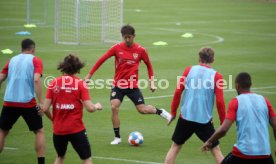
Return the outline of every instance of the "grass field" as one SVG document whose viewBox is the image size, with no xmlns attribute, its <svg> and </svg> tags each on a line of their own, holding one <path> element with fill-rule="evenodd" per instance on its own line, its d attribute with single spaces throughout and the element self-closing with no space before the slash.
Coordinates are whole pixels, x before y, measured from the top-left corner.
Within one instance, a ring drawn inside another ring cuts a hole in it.
<svg viewBox="0 0 276 164">
<path fill-rule="evenodd" d="M 268 97 L 275 108 L 276 106 L 276 3 L 263 1 L 239 0 L 150 0 L 124 0 L 124 23 L 131 23 L 136 29 L 136 41 L 147 48 L 154 68 L 156 79 L 168 79 L 170 86 L 166 89 L 157 89 L 155 93 L 151 93 L 148 88 L 142 90 L 147 104 L 152 104 L 169 110 L 176 83 L 176 76 L 181 75 L 186 66 L 197 64 L 197 54 L 199 47 L 208 46 L 215 48 L 215 62 L 213 67 L 223 74 L 225 79 L 233 85 L 232 81 L 239 72 L 246 71 L 252 75 L 254 91 Z M 95 164 L 154 163 L 163 163 L 166 154 L 171 144 L 171 136 L 175 127 L 175 122 L 167 128 L 166 122 L 162 119 L 155 115 L 140 115 L 135 109 L 132 103 L 126 98 L 120 109 L 122 144 L 115 146 L 109 144 L 113 137 L 113 132 L 110 118 L 111 114 L 109 102 L 110 89 L 91 89 L 90 93 L 94 102 L 100 101 L 104 107 L 103 111 L 90 114 L 84 111 L 84 120 L 92 147 L 93 159 Z M 53 12 L 53 6 L 49 8 L 46 24 L 39 25 L 34 29 L 27 29 L 33 33 L 30 37 L 37 42 L 36 55 L 43 59 L 45 78 L 50 75 L 55 77 L 60 75 L 56 68 L 58 62 L 69 53 L 76 53 L 86 64 L 79 77 L 83 78 L 95 62 L 111 45 L 99 46 L 54 45 Z M 0 0 L 0 49 L 11 48 L 15 53 L 11 55 L 0 54 L 0 67 L 2 68 L 8 59 L 20 52 L 20 41 L 26 36 L 18 36 L 14 33 L 26 29 L 22 26 L 26 23 L 25 1 L 19 0 Z M 6 148 L 0 156 L 0 163 L 11 163 L 15 164 L 30 163 L 36 163 L 36 156 L 33 148 L 34 135 L 30 132 L 21 117 L 11 131 L 6 141 Z M 210 164 L 214 162 L 211 153 L 203 153 L 199 150 L 202 143 L 194 135 L 184 146 L 175 163 L 200 164 Z M 46 162 L 52 164 L 56 156 L 52 141 L 52 134 L 51 123 L 44 117 L 44 123 L 47 139 Z M 114 69 L 114 60 L 110 59 L 94 74 L 93 79 L 107 79 L 113 77 Z M 221 139 L 221 148 L 224 155 L 228 154 L 236 140 L 235 126 L 233 126 L 225 138 Z M 139 130 L 144 135 L 145 141 L 141 147 L 130 147 L 127 141 L 129 132 Z M 73 148 L 69 146 L 65 163 L 81 163 Z M 225 100 L 226 104 L 237 94 L 230 86 L 225 91 Z M 147 78 L 146 66 L 142 62 L 140 70 L 140 78 Z M 152 46 L 155 41 L 166 41 L 168 46 Z M 181 35 L 188 32 L 192 33 L 194 38 L 182 38 Z M 218 115 L 214 109 L 214 123 L 218 128 Z M 271 134 L 271 147 L 274 152 L 276 144 Z M 1 99 L 4 94 L 5 84 L 3 84 L 0 93 Z"/>
</svg>

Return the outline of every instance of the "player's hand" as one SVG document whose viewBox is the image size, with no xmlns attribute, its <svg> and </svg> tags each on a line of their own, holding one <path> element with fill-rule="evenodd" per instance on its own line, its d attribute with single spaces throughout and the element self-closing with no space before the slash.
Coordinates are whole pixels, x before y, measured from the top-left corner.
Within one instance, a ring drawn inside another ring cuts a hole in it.
<svg viewBox="0 0 276 164">
<path fill-rule="evenodd" d="M 84 79 L 84 80 L 86 83 L 90 83 L 91 75 L 87 74 Z"/>
<path fill-rule="evenodd" d="M 43 106 L 43 104 L 39 104 L 36 106 L 36 110 L 37 110 L 39 115 L 42 116 L 44 115 Z"/>
<path fill-rule="evenodd" d="M 96 110 L 102 110 L 102 105 L 100 103 L 96 103 L 95 106 Z"/>
<path fill-rule="evenodd" d="M 150 89 L 153 93 L 156 89 L 154 82 L 155 81 L 150 81 Z"/>
<path fill-rule="evenodd" d="M 168 126 L 172 123 L 175 118 L 175 116 L 172 116 L 172 117 L 168 123 Z"/>
<path fill-rule="evenodd" d="M 204 151 L 202 152 L 206 151 L 210 151 L 212 148 L 212 143 L 208 141 L 206 141 L 201 148 L 201 151 Z"/>
</svg>

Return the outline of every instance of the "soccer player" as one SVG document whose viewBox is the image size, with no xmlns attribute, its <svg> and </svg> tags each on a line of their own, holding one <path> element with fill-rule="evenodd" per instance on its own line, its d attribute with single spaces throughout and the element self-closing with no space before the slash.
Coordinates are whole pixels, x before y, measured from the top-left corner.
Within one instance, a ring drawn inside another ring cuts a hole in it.
<svg viewBox="0 0 276 164">
<path fill-rule="evenodd" d="M 84 164 L 92 164 L 91 154 L 91 150 L 89 142 L 87 136 L 84 124 L 82 120 L 83 112 L 83 105 L 87 110 L 89 112 L 94 112 L 103 108 L 100 103 L 93 104 L 90 98 L 88 88 L 85 82 L 74 75 L 80 72 L 80 69 L 84 67 L 84 64 L 80 61 L 78 57 L 70 54 L 64 58 L 64 61 L 59 64 L 58 68 L 63 74 L 63 75 L 53 80 L 53 82 L 49 85 L 47 89 L 46 98 L 44 102 L 43 110 L 46 114 L 53 122 L 53 138 L 54 146 L 56 150 L 57 154 L 55 164 L 62 164 L 65 158 L 68 142 L 70 142 L 82 160 Z M 49 110 L 51 103 L 53 108 L 52 113 Z"/>
<path fill-rule="evenodd" d="M 271 154 L 268 124 L 272 126 L 274 133 L 274 137 L 276 140 L 276 115 L 271 104 L 268 99 L 260 95 L 254 93 L 250 91 L 251 84 L 251 78 L 249 74 L 245 72 L 241 72 L 243 73 L 238 74 L 235 80 L 235 85 L 238 95 L 238 96 L 232 99 L 229 104 L 227 113 L 226 118 L 223 123 L 210 138 L 206 141 L 202 147 L 202 151 L 207 151 L 211 148 L 215 141 L 225 136 L 227 132 L 230 128 L 234 121 L 236 121 L 237 131 L 237 143 L 233 147 L 232 152 L 227 155 L 222 162 L 222 164 L 274 164 Z"/>
<path fill-rule="evenodd" d="M 212 121 L 212 117 L 214 102 L 214 97 L 216 97 L 216 104 L 218 113 L 220 118 L 220 122 L 222 123 L 225 117 L 225 109 L 223 91 L 223 78 L 221 74 L 211 68 L 211 65 L 214 61 L 214 50 L 211 48 L 201 48 L 199 51 L 199 65 L 191 66 L 187 67 L 184 71 L 182 76 L 179 81 L 177 88 L 176 88 L 171 106 L 171 112 L 172 118 L 169 124 L 175 119 L 178 106 L 180 102 L 182 92 L 184 91 L 182 96 L 182 100 L 181 113 L 176 126 L 172 139 L 173 142 L 171 147 L 167 154 L 165 161 L 166 164 L 173 164 L 182 146 L 194 133 L 204 142 L 215 132 L 214 127 Z M 215 140 L 213 145 L 211 149 L 212 153 L 216 160 L 216 163 L 220 163 L 223 158 L 223 156 L 220 150 L 218 140 Z"/>
<path fill-rule="evenodd" d="M 89 73 L 85 78 L 88 81 L 98 68 L 109 58 L 113 56 L 115 57 L 115 74 L 110 97 L 111 102 L 112 116 L 112 120 L 115 137 L 111 144 L 114 145 L 121 143 L 119 114 L 119 108 L 122 102 L 125 95 L 129 97 L 132 101 L 136 107 L 139 112 L 143 114 L 157 114 L 164 118 L 168 121 L 171 119 L 171 115 L 167 111 L 163 109 L 159 109 L 151 105 L 145 105 L 144 99 L 142 94 L 138 87 L 138 70 L 141 60 L 146 64 L 148 71 L 148 75 L 150 82 L 150 88 L 153 93 L 155 89 L 153 69 L 147 52 L 144 47 L 134 42 L 135 34 L 135 30 L 131 25 L 126 25 L 121 28 L 121 34 L 124 41 L 120 43 L 116 44 L 112 47 L 98 60 Z"/>
<path fill-rule="evenodd" d="M 3 81 L 7 78 L 7 82 L 6 87 L 4 98 L 4 102 L 0 118 L 0 151 L 1 153 L 4 147 L 5 139 L 14 124 L 21 115 L 27 124 L 29 128 L 29 130 L 34 132 L 35 136 L 35 150 L 37 154 L 38 160 L 38 164 L 44 164 L 45 160 L 44 156 L 45 150 L 45 139 L 43 127 L 42 123 L 42 119 L 38 112 L 37 107 L 42 107 L 41 78 L 43 71 L 43 65 L 42 61 L 38 57 L 34 56 L 35 50 L 35 42 L 30 39 L 24 39 L 21 43 L 22 52 L 18 55 L 11 58 L 9 62 L 5 65 L 0 74 L 0 86 Z M 38 101 L 38 103 L 35 98 L 35 94 Z"/>
</svg>

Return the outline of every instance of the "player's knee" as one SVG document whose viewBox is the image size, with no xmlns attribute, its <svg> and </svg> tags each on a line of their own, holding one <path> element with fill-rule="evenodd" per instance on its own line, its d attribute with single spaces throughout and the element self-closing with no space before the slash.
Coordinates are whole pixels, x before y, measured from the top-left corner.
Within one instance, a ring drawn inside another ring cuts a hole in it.
<svg viewBox="0 0 276 164">
<path fill-rule="evenodd" d="M 113 112 L 118 112 L 119 108 L 117 105 L 115 105 L 111 104 L 111 108 Z"/>
<path fill-rule="evenodd" d="M 42 128 L 34 131 L 33 132 L 37 135 L 44 135 L 44 129 Z"/>
</svg>

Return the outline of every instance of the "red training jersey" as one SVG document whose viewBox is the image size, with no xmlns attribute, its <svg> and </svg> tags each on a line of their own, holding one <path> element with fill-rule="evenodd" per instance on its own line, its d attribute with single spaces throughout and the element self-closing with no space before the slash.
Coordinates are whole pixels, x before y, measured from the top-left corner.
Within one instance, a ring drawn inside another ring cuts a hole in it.
<svg viewBox="0 0 276 164">
<path fill-rule="evenodd" d="M 9 102 L 4 101 L 4 104 L 2 105 L 9 107 L 15 107 L 26 108 L 30 108 L 36 106 L 36 101 L 34 97 L 30 102 L 26 103 Z M 41 74 L 42 77 L 43 71 L 43 64 L 41 59 L 35 56 L 33 59 L 34 70 L 34 74 L 37 73 Z M 8 74 L 9 60 L 3 68 L 1 72 L 1 73 L 6 74 Z M 33 55 L 31 54 L 25 54 L 28 55 Z"/>
<path fill-rule="evenodd" d="M 90 100 L 89 92 L 87 87 L 84 81 L 75 76 L 65 76 L 65 75 L 55 79 L 47 88 L 46 97 L 47 99 L 51 99 L 52 103 L 53 113 L 53 126 L 54 134 L 59 135 L 63 135 L 76 133 L 81 131 L 85 129 L 84 124 L 82 120 L 83 114 L 83 106 L 82 101 Z"/>
<path fill-rule="evenodd" d="M 127 47 L 124 42 L 123 42 L 116 44 L 107 51 L 96 63 L 90 71 L 89 74 L 93 75 L 98 68 L 109 58 L 113 56 L 115 56 L 115 73 L 114 78 L 113 85 L 118 87 L 121 88 L 138 88 L 138 71 L 141 60 L 142 62 L 143 60 L 146 65 L 148 70 L 148 73 L 149 79 L 153 78 L 153 70 L 152 65 L 148 56 L 148 54 L 144 47 L 143 47 L 136 43 L 133 44 L 132 47 Z"/>
<path fill-rule="evenodd" d="M 238 108 L 238 102 L 237 98 L 233 98 L 230 102 L 228 108 L 228 110 L 226 115 L 226 119 L 231 119 L 229 120 L 235 121 L 236 119 L 237 112 Z M 245 155 L 241 153 L 237 147 L 233 146 L 232 154 L 238 157 L 248 159 L 259 159 L 272 157 L 270 155 L 252 156 Z M 264 96 L 268 109 L 269 118 L 274 117 L 276 117 L 276 113 L 275 113 L 273 108 L 271 104 L 267 98 L 265 97 Z M 248 93 L 242 93 L 244 94 L 248 94 L 252 92 L 246 92 Z"/>
<path fill-rule="evenodd" d="M 223 77 L 220 73 L 216 72 L 214 80 L 215 82 L 215 88 L 214 90 L 216 98 L 216 103 L 217 109 L 219 116 L 220 120 L 220 124 L 222 124 L 225 118 L 225 106 L 224 102 L 223 85 Z M 188 66 L 184 71 L 181 78 L 179 79 L 176 90 L 175 89 L 173 100 L 171 104 L 171 114 L 172 116 L 176 116 L 177 110 L 178 107 L 181 99 L 181 95 L 185 88 L 185 79 L 188 75 L 192 66 Z M 211 67 L 203 64 L 200 65 L 202 66 L 209 67 L 209 68 Z"/>
</svg>

